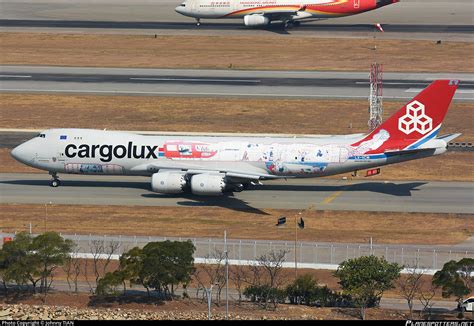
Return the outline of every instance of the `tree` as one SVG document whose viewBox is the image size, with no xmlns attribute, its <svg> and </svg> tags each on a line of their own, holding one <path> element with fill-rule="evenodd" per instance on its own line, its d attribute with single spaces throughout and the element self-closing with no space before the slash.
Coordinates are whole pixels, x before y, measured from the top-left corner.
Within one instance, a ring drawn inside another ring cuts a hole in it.
<svg viewBox="0 0 474 326">
<path fill-rule="evenodd" d="M 27 285 L 30 281 L 33 287 L 33 292 L 36 292 L 36 288 L 37 282 L 41 279 L 38 274 L 39 261 L 31 250 L 31 247 L 33 238 L 25 232 L 21 232 L 16 235 L 14 240 L 9 242 L 5 243 L 2 249 L 3 263 L 4 269 L 3 276 L 4 282 L 14 282 L 18 285 Z"/>
<path fill-rule="evenodd" d="M 37 284 L 40 281 L 40 292 L 47 293 L 52 283 L 52 278 L 53 272 L 58 266 L 62 265 L 68 256 L 72 246 L 72 241 L 63 239 L 57 232 L 47 232 L 34 238 L 25 232 L 21 232 L 16 235 L 14 240 L 5 244 L 2 249 L 1 258 L 2 271 L 4 282 L 12 281 L 19 285 L 23 285 L 30 282 L 33 287 L 33 291 L 36 292 Z"/>
<path fill-rule="evenodd" d="M 113 255 L 117 253 L 117 252 L 120 247 L 121 243 L 113 240 L 107 241 L 103 240 L 92 240 L 90 244 L 90 250 L 92 254 L 93 271 L 95 276 L 95 285 L 97 286 L 99 278 L 103 277 L 107 273 L 109 264 L 110 264 Z M 93 292 L 92 286 L 90 291 Z"/>
<path fill-rule="evenodd" d="M 318 289 L 317 280 L 310 274 L 305 274 L 299 276 L 293 283 L 288 285 L 286 289 L 286 293 L 291 304 L 301 304 L 310 305 L 315 298 Z"/>
<path fill-rule="evenodd" d="M 415 298 L 421 294 L 423 283 L 423 279 L 424 271 L 415 267 L 407 268 L 408 274 L 403 276 L 400 276 L 397 282 L 402 296 L 407 301 L 408 309 L 409 307 L 410 320 L 413 320 L 413 302 Z"/>
<path fill-rule="evenodd" d="M 233 282 L 236 290 L 237 290 L 238 294 L 238 304 L 240 305 L 242 301 L 243 287 L 244 283 L 248 283 L 248 275 L 247 266 L 241 265 L 234 265 L 230 270 L 230 278 Z"/>
<path fill-rule="evenodd" d="M 195 248 L 192 242 L 188 240 L 184 242 L 173 241 L 155 242 L 148 243 L 143 249 L 143 265 L 139 274 L 146 288 L 153 288 L 162 294 L 167 299 L 171 299 L 174 294 L 174 287 L 180 284 L 187 285 L 191 279 L 191 275 L 194 271 L 194 260 L 193 255 Z"/>
<path fill-rule="evenodd" d="M 433 285 L 442 288 L 442 295 L 444 298 L 448 298 L 452 296 L 456 297 L 458 304 L 462 303 L 464 297 L 470 293 L 473 289 L 474 277 L 470 275 L 474 272 L 474 259 L 470 258 L 464 258 L 457 262 L 452 260 L 444 264 L 442 270 L 436 272 L 433 277 L 432 281 Z M 461 315 L 463 316 L 463 311 L 461 311 Z"/>
<path fill-rule="evenodd" d="M 424 289 L 421 290 L 418 298 L 423 307 L 422 312 L 421 310 L 420 315 L 423 319 L 423 314 L 428 313 L 427 319 L 430 320 L 431 318 L 432 308 L 434 304 L 433 299 L 436 293 L 436 287 L 432 284 L 430 284 L 430 285 L 426 290 Z"/>
<path fill-rule="evenodd" d="M 106 296 L 110 295 L 115 296 L 119 295 L 118 287 L 123 284 L 125 275 L 123 271 L 117 270 L 115 271 L 106 273 L 104 277 L 100 278 L 97 283 L 96 294 L 100 296 Z"/>
<path fill-rule="evenodd" d="M 225 253 L 220 250 L 216 249 L 210 254 L 205 257 L 205 263 L 201 267 L 205 274 L 208 280 L 210 285 L 214 285 L 217 287 L 216 294 L 216 303 L 218 307 L 220 304 L 221 292 L 225 285 L 226 280 L 225 275 Z"/>
<path fill-rule="evenodd" d="M 74 285 L 74 292 L 78 294 L 78 279 L 81 272 L 81 259 L 78 258 L 78 256 L 80 249 L 76 244 L 70 253 L 71 254 L 67 256 L 63 265 L 63 269 L 66 273 L 66 278 L 70 291 L 71 289 L 71 280 Z"/>
<path fill-rule="evenodd" d="M 141 249 L 137 247 L 135 247 L 126 252 L 122 254 L 119 259 L 120 262 L 119 269 L 123 274 L 123 281 L 124 293 L 126 289 L 125 281 L 126 283 L 127 279 L 132 287 L 132 284 L 142 284 L 143 286 L 143 282 L 140 276 L 140 272 L 143 267 L 143 253 Z"/>
<path fill-rule="evenodd" d="M 388 263 L 384 258 L 380 258 L 373 256 L 364 256 L 354 259 L 347 260 L 341 263 L 334 275 L 340 279 L 339 283 L 342 288 L 344 293 L 350 295 L 355 306 L 359 307 L 360 311 L 360 317 L 365 320 L 365 311 L 367 307 L 378 305 L 383 292 L 393 287 L 393 281 L 399 277 L 401 267 L 395 263 Z"/>
<path fill-rule="evenodd" d="M 73 247 L 73 242 L 68 239 L 63 239 L 57 232 L 47 232 L 35 237 L 32 241 L 31 250 L 35 251 L 33 255 L 37 257 L 39 268 L 38 273 L 40 276 L 41 282 L 40 291 L 44 293 L 48 292 L 52 282 L 52 276 L 53 272 L 57 267 L 62 265 L 68 256 Z"/>
<path fill-rule="evenodd" d="M 260 303 L 264 309 L 267 309 L 269 303 L 272 304 L 273 309 L 275 310 L 278 304 L 282 301 L 285 296 L 284 290 L 280 289 L 282 282 L 281 274 L 283 269 L 283 265 L 287 251 L 285 250 L 271 250 L 257 259 L 257 264 L 251 265 L 250 268 L 252 274 L 253 274 L 250 286 L 245 289 L 243 294 L 247 297 L 255 298 L 254 302 Z"/>
</svg>

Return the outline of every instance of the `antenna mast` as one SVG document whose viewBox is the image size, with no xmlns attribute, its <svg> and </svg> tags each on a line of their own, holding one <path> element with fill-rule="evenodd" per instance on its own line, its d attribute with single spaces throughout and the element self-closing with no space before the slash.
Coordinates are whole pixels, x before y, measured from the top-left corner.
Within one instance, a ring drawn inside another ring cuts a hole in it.
<svg viewBox="0 0 474 326">
<path fill-rule="evenodd" d="M 382 123 L 383 113 L 383 65 L 376 63 L 371 64 L 370 81 L 370 86 L 369 109 L 369 118 L 368 123 L 369 131 L 372 131 L 378 127 Z"/>
</svg>

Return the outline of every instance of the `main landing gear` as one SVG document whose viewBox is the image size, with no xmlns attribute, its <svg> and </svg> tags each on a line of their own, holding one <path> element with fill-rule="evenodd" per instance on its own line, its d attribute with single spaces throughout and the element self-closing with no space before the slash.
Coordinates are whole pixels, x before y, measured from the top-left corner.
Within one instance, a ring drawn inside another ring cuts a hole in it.
<svg viewBox="0 0 474 326">
<path fill-rule="evenodd" d="M 60 181 L 56 173 L 57 172 L 50 172 L 49 174 L 52 176 L 52 180 L 50 182 L 50 186 L 53 187 L 58 187 L 60 185 Z"/>
<path fill-rule="evenodd" d="M 288 20 L 289 21 L 284 21 L 283 24 L 283 28 L 285 29 L 293 27 L 299 27 L 301 22 L 300 21 L 296 21 Z"/>
</svg>

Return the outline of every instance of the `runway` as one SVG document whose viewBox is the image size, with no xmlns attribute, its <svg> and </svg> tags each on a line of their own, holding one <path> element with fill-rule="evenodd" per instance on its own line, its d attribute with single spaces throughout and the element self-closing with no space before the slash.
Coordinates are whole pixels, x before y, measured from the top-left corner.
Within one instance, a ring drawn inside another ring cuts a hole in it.
<svg viewBox="0 0 474 326">
<path fill-rule="evenodd" d="M 11 92 L 58 93 L 150 96 L 210 96 L 292 98 L 368 98 L 369 83 L 367 72 L 315 72 L 293 71 L 247 71 L 231 70 L 152 69 L 104 68 L 15 66 L 0 66 L 0 92 Z M 386 73 L 384 77 L 384 99 L 409 99 L 426 87 L 435 79 L 460 79 L 462 82 L 455 96 L 456 100 L 474 100 L 474 74 L 453 73 L 435 74 L 421 74 Z"/>
<path fill-rule="evenodd" d="M 474 214 L 474 190 L 472 182 L 439 182 L 407 181 L 401 182 L 360 180 L 360 181 L 325 179 L 268 181 L 262 186 L 257 186 L 232 196 L 214 197 L 199 197 L 191 195 L 163 195 L 151 192 L 149 178 L 143 177 L 113 176 L 93 176 L 61 175 L 62 185 L 57 188 L 49 188 L 49 176 L 45 174 L 0 174 L 1 203 L 31 203 L 42 204 L 50 202 L 55 204 L 92 205 L 129 205 L 152 206 L 210 206 L 223 207 L 234 210 L 250 211 L 260 215 L 264 213 L 260 210 L 265 208 L 284 209 L 303 209 L 314 204 L 316 209 L 325 210 L 376 211 L 443 213 L 459 213 Z"/>
<path fill-rule="evenodd" d="M 278 27 L 266 29 L 249 29 L 244 27 L 241 19 L 229 20 L 203 19 L 201 27 L 197 28 L 193 18 L 182 16 L 173 10 L 182 1 L 174 0 L 134 0 L 98 0 L 94 1 L 82 0 L 45 0 L 32 2 L 27 0 L 3 0 L 0 14 L 0 26 L 1 30 L 16 31 L 80 32 L 96 32 L 139 33 L 150 32 L 164 34 L 181 34 L 218 35 L 241 34 L 250 35 L 274 33 L 314 36 L 366 37 L 374 32 L 374 23 L 383 23 L 387 38 L 436 39 L 472 41 L 472 4 L 470 0 L 445 1 L 437 0 L 405 0 L 399 3 L 358 15 L 314 22 L 304 22 L 301 27 L 285 31 Z"/>
</svg>

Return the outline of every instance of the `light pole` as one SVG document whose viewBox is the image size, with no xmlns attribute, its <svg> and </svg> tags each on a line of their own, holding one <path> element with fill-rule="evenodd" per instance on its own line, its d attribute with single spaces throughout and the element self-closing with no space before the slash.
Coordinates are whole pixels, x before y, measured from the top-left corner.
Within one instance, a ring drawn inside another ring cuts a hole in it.
<svg viewBox="0 0 474 326">
<path fill-rule="evenodd" d="M 299 215 L 295 215 L 295 238 L 294 249 L 295 267 L 295 279 L 297 279 L 297 228 L 298 230 L 297 216 L 300 217 L 301 217 L 302 213 L 301 211 L 297 214 Z"/>
<path fill-rule="evenodd" d="M 46 225 L 47 215 L 47 211 L 48 203 L 46 203 L 45 206 L 45 211 L 44 226 L 44 231 L 46 234 Z M 49 205 L 52 205 L 52 203 L 53 202 L 49 201 Z"/>
<path fill-rule="evenodd" d="M 228 306 L 228 265 L 228 258 L 227 239 L 226 230 L 224 230 L 224 243 L 225 257 L 225 261 L 226 279 L 226 320 L 228 320 L 228 311 L 229 313 Z"/>
<path fill-rule="evenodd" d="M 208 320 L 211 320 L 211 303 L 212 293 L 212 289 L 214 285 L 215 284 L 211 284 L 210 288 L 204 288 L 204 289 L 206 292 L 208 304 Z"/>
</svg>

